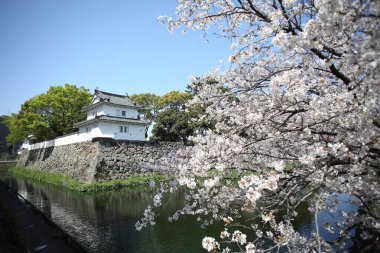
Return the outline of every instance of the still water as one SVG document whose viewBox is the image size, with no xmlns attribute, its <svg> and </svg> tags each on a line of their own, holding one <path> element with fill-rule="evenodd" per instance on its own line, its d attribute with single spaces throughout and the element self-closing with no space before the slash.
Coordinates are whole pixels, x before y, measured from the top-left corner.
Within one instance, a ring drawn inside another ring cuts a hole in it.
<svg viewBox="0 0 380 253">
<path fill-rule="evenodd" d="M 29 201 L 54 222 L 70 235 L 89 252 L 104 253 L 132 253 L 137 252 L 141 253 L 150 252 L 162 253 L 179 252 L 186 253 L 203 252 L 201 245 L 202 238 L 206 235 L 218 238 L 222 228 L 221 224 L 208 228 L 202 229 L 194 216 L 182 216 L 178 221 L 169 222 L 168 217 L 181 207 L 184 200 L 184 192 L 178 192 L 169 199 L 167 205 L 162 209 L 155 226 L 148 227 L 140 232 L 135 230 L 135 224 L 142 215 L 145 208 L 151 203 L 153 194 L 152 190 L 124 190 L 111 192 L 88 194 L 69 191 L 51 185 L 13 177 L 3 177 L 1 180 Z M 314 228 L 314 216 L 307 211 L 306 206 L 299 210 L 299 218 L 296 224 L 296 229 L 305 235 L 310 235 Z M 335 237 L 322 229 L 321 233 L 326 237 Z M 321 214 L 321 222 L 323 222 L 323 214 Z"/>
</svg>

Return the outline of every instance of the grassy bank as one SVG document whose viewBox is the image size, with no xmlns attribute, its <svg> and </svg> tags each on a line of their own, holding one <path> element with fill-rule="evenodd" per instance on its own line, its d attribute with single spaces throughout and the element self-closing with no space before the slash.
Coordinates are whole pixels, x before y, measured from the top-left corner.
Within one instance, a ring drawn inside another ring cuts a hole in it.
<svg viewBox="0 0 380 253">
<path fill-rule="evenodd" d="M 85 192 L 94 192 L 112 190 L 124 188 L 130 188 L 140 186 L 148 185 L 152 181 L 160 181 L 167 180 L 167 176 L 161 175 L 143 176 L 120 180 L 114 180 L 98 183 L 84 183 L 78 180 L 72 178 L 68 176 L 38 171 L 38 170 L 14 167 L 9 169 L 8 173 L 12 175 L 30 179 L 51 184 L 58 186 L 67 188 L 71 190 Z"/>
</svg>

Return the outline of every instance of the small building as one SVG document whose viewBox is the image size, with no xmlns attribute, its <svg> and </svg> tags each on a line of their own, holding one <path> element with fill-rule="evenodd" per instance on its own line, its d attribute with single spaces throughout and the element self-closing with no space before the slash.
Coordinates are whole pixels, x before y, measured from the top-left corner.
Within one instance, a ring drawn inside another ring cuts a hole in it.
<svg viewBox="0 0 380 253">
<path fill-rule="evenodd" d="M 138 110 L 140 107 L 130 100 L 127 95 L 121 95 L 100 91 L 96 89 L 94 95 L 90 104 L 82 109 L 82 110 L 88 114 L 86 120 L 74 124 L 74 128 L 78 128 L 79 130 L 78 134 L 81 136 L 87 136 L 87 139 L 91 139 L 99 137 L 104 138 L 110 138 L 118 140 L 130 140 L 145 141 L 145 129 L 149 122 L 140 119 L 140 116 Z"/>
</svg>

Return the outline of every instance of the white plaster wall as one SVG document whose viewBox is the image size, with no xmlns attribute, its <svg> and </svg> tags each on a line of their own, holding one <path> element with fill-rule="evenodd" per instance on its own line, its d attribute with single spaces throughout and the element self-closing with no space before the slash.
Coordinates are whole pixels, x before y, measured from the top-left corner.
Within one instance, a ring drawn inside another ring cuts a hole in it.
<svg viewBox="0 0 380 253">
<path fill-rule="evenodd" d="M 116 116 L 116 108 L 115 110 L 113 106 L 106 105 L 102 105 L 102 112 L 104 115 L 115 116 Z"/>
<path fill-rule="evenodd" d="M 114 136 L 117 131 L 117 130 L 114 124 L 110 123 L 103 122 L 99 122 L 92 130 L 91 132 L 91 136 L 92 138 L 101 137 L 110 138 L 114 138 Z"/>
<path fill-rule="evenodd" d="M 119 133 L 119 126 L 121 126 L 121 124 L 117 126 L 117 134 L 115 135 L 115 139 L 122 140 L 132 140 L 145 141 L 145 128 L 144 126 L 134 125 L 126 125 L 124 126 L 128 126 L 128 132 L 126 133 Z"/>
<path fill-rule="evenodd" d="M 132 118 L 137 119 L 139 114 L 137 109 L 127 108 L 127 116 L 128 118 Z"/>
<path fill-rule="evenodd" d="M 116 116 L 116 109 L 112 110 L 112 107 L 108 105 L 105 105 L 103 104 L 87 112 L 87 120 L 89 120 L 95 118 L 95 116 L 108 115 L 112 116 Z M 114 114 L 111 114 L 112 113 Z"/>
<path fill-rule="evenodd" d="M 99 116 L 101 115 L 118 116 L 116 113 L 117 110 L 124 111 L 126 111 L 126 117 L 129 118 L 133 118 L 137 119 L 139 114 L 137 109 L 121 107 L 109 105 L 102 104 L 104 105 L 102 105 L 91 110 L 87 112 L 87 120 L 93 119 L 95 116 L 95 115 Z"/>
<path fill-rule="evenodd" d="M 94 108 L 96 109 L 89 110 L 87 113 L 87 120 L 89 120 L 95 118 L 95 117 L 97 114 L 97 109 L 99 108 Z"/>
<path fill-rule="evenodd" d="M 98 137 L 105 137 L 112 138 L 120 140 L 137 140 L 144 141 L 145 139 L 145 130 L 144 126 L 133 125 L 121 124 L 112 123 L 100 122 L 99 127 L 92 129 L 94 130 L 90 133 L 93 138 Z M 128 132 L 126 133 L 120 133 L 119 131 L 119 127 L 121 126 L 127 126 L 128 128 Z"/>
<path fill-rule="evenodd" d="M 97 112 L 96 116 L 97 115 L 98 116 L 102 115 L 106 115 L 105 110 L 105 105 L 102 105 L 96 108 Z"/>
<path fill-rule="evenodd" d="M 22 148 L 26 148 L 30 150 L 45 148 L 55 146 L 59 146 L 91 140 L 97 137 L 109 138 L 113 138 L 119 140 L 132 140 L 145 141 L 145 127 L 138 125 L 127 125 L 103 122 L 99 122 L 85 127 L 81 127 L 78 133 L 76 133 L 57 138 L 56 139 L 38 143 L 30 145 L 25 144 Z M 119 126 L 128 126 L 128 133 L 119 133 Z M 87 127 L 89 128 L 89 132 L 85 132 Z"/>
<path fill-rule="evenodd" d="M 92 139 L 90 135 L 86 134 L 74 133 L 75 134 L 68 135 L 51 140 L 34 144 L 28 146 L 28 149 L 31 150 L 45 148 L 55 146 L 60 146 L 75 143 L 80 142 L 87 141 Z"/>
<path fill-rule="evenodd" d="M 118 110 L 122 111 L 126 111 L 126 117 L 129 118 L 133 118 L 137 119 L 138 117 L 138 111 L 137 109 L 121 107 L 109 105 L 102 105 L 102 110 L 101 110 L 104 115 L 115 116 L 117 116 L 116 111 Z M 98 115 L 100 115 L 99 113 Z"/>
<path fill-rule="evenodd" d="M 89 136 L 89 138 L 103 137 L 106 138 L 112 138 L 120 140 L 138 140 L 145 141 L 145 127 L 137 125 L 131 125 L 120 123 L 114 123 L 101 122 L 79 128 L 79 134 Z M 120 126 L 128 126 L 128 132 L 126 133 L 118 131 Z M 89 128 L 89 132 L 86 131 L 86 128 Z"/>
<path fill-rule="evenodd" d="M 95 116 L 98 116 L 106 114 L 104 111 L 104 105 L 102 105 L 97 107 L 93 109 L 92 109 L 87 112 L 87 120 L 89 120 L 95 118 Z"/>
</svg>

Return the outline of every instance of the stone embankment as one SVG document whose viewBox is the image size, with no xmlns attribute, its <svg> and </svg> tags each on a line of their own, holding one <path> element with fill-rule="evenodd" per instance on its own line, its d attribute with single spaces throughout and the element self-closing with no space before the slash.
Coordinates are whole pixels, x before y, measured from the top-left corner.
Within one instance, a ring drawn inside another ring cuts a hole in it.
<svg viewBox="0 0 380 253">
<path fill-rule="evenodd" d="M 158 172 L 155 167 L 161 159 L 174 154 L 182 145 L 181 143 L 165 142 L 160 142 L 118 141 L 107 139 L 95 139 L 95 140 L 61 146 L 51 147 L 33 150 L 23 150 L 18 162 L 17 166 L 66 175 L 80 180 L 86 182 L 97 182 L 106 180 L 125 179 L 134 176 L 138 176 L 151 175 Z"/>
</svg>

